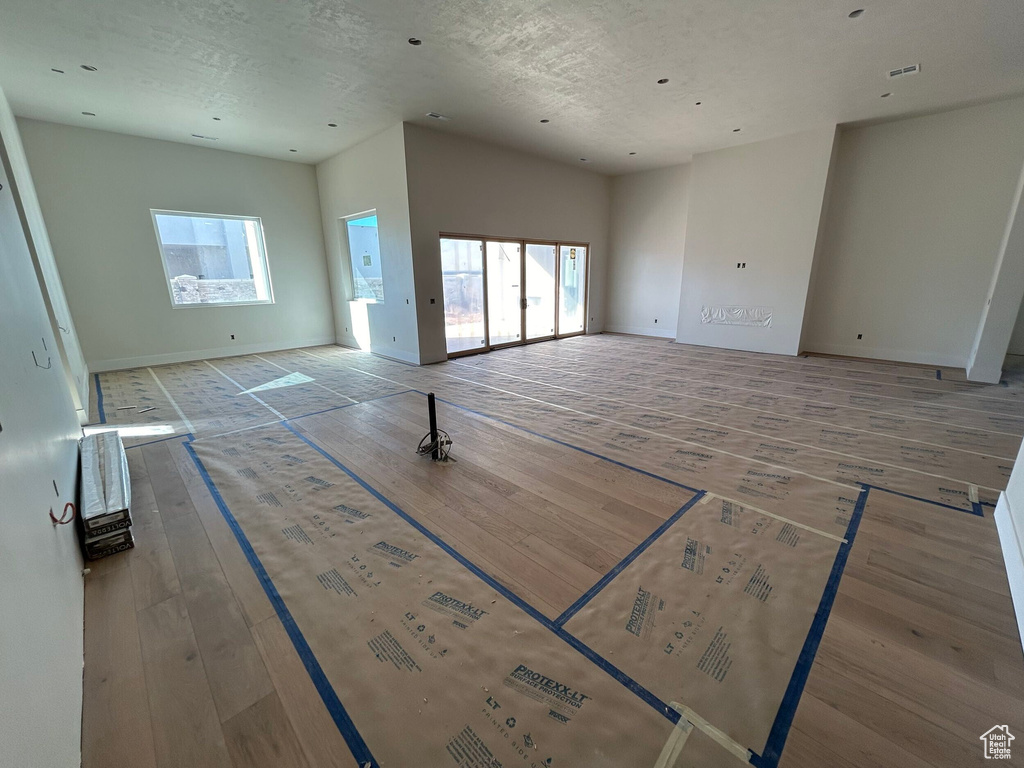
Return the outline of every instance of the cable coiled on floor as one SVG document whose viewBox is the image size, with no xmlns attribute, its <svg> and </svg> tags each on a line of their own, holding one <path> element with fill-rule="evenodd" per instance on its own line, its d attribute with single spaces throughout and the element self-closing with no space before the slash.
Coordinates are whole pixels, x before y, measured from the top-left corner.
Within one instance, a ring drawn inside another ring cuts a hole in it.
<svg viewBox="0 0 1024 768">
<path fill-rule="evenodd" d="M 433 441 L 429 432 L 422 438 L 416 450 L 417 454 L 421 456 L 432 456 L 436 450 L 439 456 L 438 461 L 450 461 L 455 462 L 456 460 L 450 457 L 450 448 L 452 445 L 452 441 L 448 433 L 443 430 L 437 429 L 437 439 Z"/>
</svg>

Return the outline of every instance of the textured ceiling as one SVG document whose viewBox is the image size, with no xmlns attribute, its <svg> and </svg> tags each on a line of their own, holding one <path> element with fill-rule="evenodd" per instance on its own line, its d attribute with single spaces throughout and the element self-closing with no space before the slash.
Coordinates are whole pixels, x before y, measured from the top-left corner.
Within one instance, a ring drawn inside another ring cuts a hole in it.
<svg viewBox="0 0 1024 768">
<path fill-rule="evenodd" d="M 3 0 L 0 16 L 0 82 L 20 116 L 306 162 L 319 162 L 402 119 L 499 143 L 569 163 L 588 157 L 592 170 L 619 173 L 682 162 L 698 152 L 794 132 L 820 124 L 877 120 L 1024 93 L 1024 3 L 1019 0 L 646 0 L 601 0 L 597 2 L 476 0 Z M 922 74 L 888 82 L 888 69 L 920 62 Z M 423 117 L 430 110 L 450 116 L 448 123 Z M 190 137 L 192 133 L 218 137 L 216 143 Z M 847 15 L 861 6 L 866 12 L 855 20 Z M 413 35 L 424 42 L 420 47 L 406 43 Z"/>
</svg>

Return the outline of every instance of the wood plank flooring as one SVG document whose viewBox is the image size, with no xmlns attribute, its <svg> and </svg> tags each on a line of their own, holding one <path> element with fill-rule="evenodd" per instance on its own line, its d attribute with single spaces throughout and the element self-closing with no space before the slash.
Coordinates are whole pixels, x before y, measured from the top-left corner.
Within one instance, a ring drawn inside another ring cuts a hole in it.
<svg viewBox="0 0 1024 768">
<path fill-rule="evenodd" d="M 191 768 L 195 766 L 351 768 L 356 764 L 271 604 L 181 442 L 178 438 L 129 450 L 137 548 L 92 565 L 86 584 L 83 756 L 84 768 Z M 780 763 L 783 768 L 982 765 L 981 733 L 997 723 L 1024 734 L 1024 661 L 990 507 L 981 517 L 872 489 Z M 427 472 L 408 447 L 422 436 L 422 415 L 411 402 L 395 396 L 371 410 L 344 408 L 294 422 L 386 496 L 421 515 L 440 536 L 552 618 L 625 556 L 689 497 L 684 490 L 506 426 L 442 406 L 443 422 L 458 429 L 458 476 Z M 277 353 L 258 358 L 318 378 L 328 407 L 438 381 L 431 369 L 408 369 L 351 351 L 333 361 L 314 350 Z M 566 365 L 600 340 L 533 345 L 529 354 Z M 233 365 L 216 364 L 246 387 L 260 384 L 238 357 Z M 624 351 L 622 367 L 603 372 L 608 382 L 626 382 L 633 365 Z M 651 342 L 617 338 L 615 350 L 636 346 L 632 360 L 642 359 Z M 794 371 L 809 361 L 774 357 L 762 364 Z M 862 363 L 846 378 L 886 374 L 878 363 Z M 287 389 L 275 391 L 275 408 L 286 412 Z M 490 356 L 511 361 L 527 352 L 512 350 Z M 187 414 L 198 430 L 204 430 L 203 414 Z M 900 366 L 900 375 L 914 374 L 914 366 Z M 235 426 L 218 415 L 218 429 Z M 501 461 L 480 459 L 498 451 Z M 958 376 L 943 368 L 943 381 Z"/>
</svg>

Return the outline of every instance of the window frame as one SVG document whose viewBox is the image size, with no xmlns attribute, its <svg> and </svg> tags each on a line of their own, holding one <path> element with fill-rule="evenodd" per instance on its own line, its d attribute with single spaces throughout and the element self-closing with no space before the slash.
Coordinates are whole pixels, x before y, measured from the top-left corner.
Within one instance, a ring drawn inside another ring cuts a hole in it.
<svg viewBox="0 0 1024 768">
<path fill-rule="evenodd" d="M 384 275 L 383 260 L 380 250 L 379 232 L 380 228 L 378 211 L 375 207 L 361 212 L 340 217 L 339 221 L 342 231 L 341 236 L 344 237 L 345 246 L 348 256 L 347 260 L 350 296 L 347 301 L 364 304 L 385 304 L 387 293 L 384 283 Z M 356 297 L 356 268 L 354 262 L 348 223 L 372 216 L 378 219 L 377 229 L 378 235 L 378 252 L 377 256 L 380 262 L 381 274 L 381 288 L 384 298 Z"/>
<path fill-rule="evenodd" d="M 159 258 L 164 275 L 164 280 L 172 309 L 184 309 L 272 305 L 276 303 L 265 239 L 265 231 L 261 216 L 208 213 L 162 209 L 150 209 Z M 157 221 L 157 215 L 167 215 L 200 218 L 248 221 L 255 221 L 258 226 L 258 240 L 259 254 L 266 278 L 269 299 L 246 301 L 214 302 L 176 303 L 164 251 L 164 246 Z"/>
</svg>

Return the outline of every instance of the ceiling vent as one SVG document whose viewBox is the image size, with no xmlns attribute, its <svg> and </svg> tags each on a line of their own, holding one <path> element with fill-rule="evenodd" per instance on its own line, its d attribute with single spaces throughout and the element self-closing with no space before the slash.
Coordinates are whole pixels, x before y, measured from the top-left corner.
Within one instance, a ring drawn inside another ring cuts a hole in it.
<svg viewBox="0 0 1024 768">
<path fill-rule="evenodd" d="M 894 79 L 906 76 L 920 74 L 920 64 L 914 64 L 903 67 L 892 69 L 888 71 L 888 79 Z"/>
<path fill-rule="evenodd" d="M 445 121 L 451 119 L 443 115 L 435 112 L 427 112 L 426 116 L 433 119 Z"/>
</svg>

